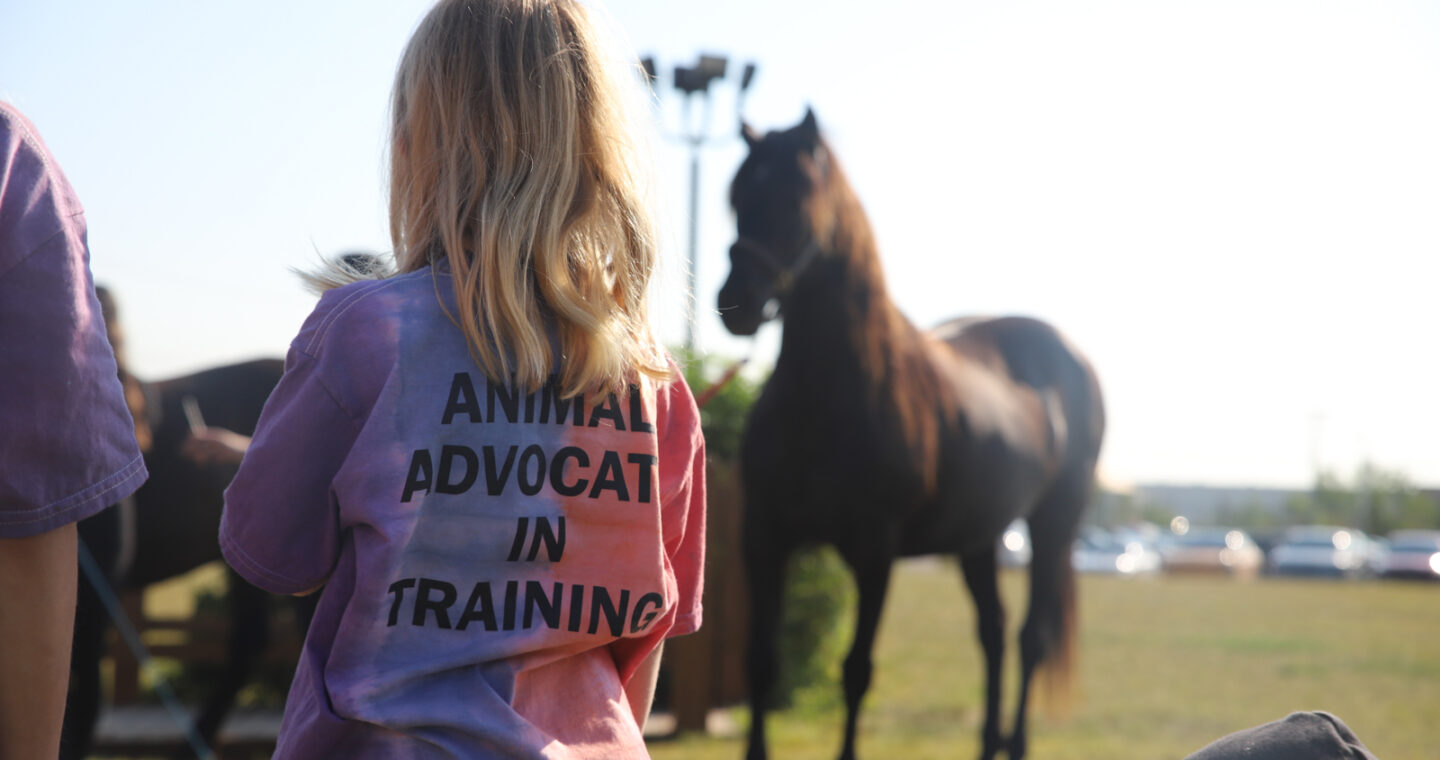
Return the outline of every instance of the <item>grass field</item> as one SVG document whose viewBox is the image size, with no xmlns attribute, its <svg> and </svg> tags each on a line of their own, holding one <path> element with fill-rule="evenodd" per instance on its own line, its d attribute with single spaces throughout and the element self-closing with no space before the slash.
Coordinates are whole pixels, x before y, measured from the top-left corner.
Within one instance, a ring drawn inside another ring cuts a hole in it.
<svg viewBox="0 0 1440 760">
<path fill-rule="evenodd" d="M 1434 760 L 1440 757 L 1440 586 L 1405 583 L 1260 580 L 1248 582 L 1196 577 L 1119 578 L 1084 576 L 1080 579 L 1078 666 L 1068 715 L 1047 715 L 1045 708 L 1031 711 L 1031 756 L 1040 760 L 1152 760 L 1181 757 L 1225 733 L 1279 718 L 1296 709 L 1323 709 L 1341 716 L 1381 760 Z M 866 758 L 973 758 L 978 752 L 978 730 L 983 708 L 982 661 L 974 635 L 972 608 L 952 565 L 939 562 L 910 562 L 897 568 L 877 644 L 875 677 L 862 714 L 859 753 Z M 837 754 L 843 709 L 836 688 L 805 695 L 796 708 L 770 716 L 771 755 L 786 759 L 831 758 Z M 742 758 L 746 710 L 732 710 L 737 735 L 725 737 L 689 736 L 651 744 L 656 760 L 697 760 Z M 1009 573 L 1002 580 L 1012 634 L 1007 652 L 1007 705 L 1013 698 L 1018 656 L 1013 634 L 1023 620 L 1025 574 Z"/>
</svg>

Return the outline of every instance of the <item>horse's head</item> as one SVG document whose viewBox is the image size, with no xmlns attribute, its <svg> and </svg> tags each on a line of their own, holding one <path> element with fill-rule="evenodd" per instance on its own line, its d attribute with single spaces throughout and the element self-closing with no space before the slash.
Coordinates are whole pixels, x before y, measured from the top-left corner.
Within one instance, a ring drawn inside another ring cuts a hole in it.
<svg viewBox="0 0 1440 760">
<path fill-rule="evenodd" d="M 718 307 L 727 330 L 736 335 L 753 335 L 761 325 L 781 311 L 793 285 L 820 252 L 820 236 L 829 224 L 827 205 L 819 201 L 829 176 L 830 158 L 814 115 L 810 110 L 798 126 L 761 136 L 748 125 L 742 125 L 742 134 L 751 150 L 733 180 L 730 197 L 736 220 L 738 236 L 730 251 L 731 271 L 719 294 Z"/>
</svg>

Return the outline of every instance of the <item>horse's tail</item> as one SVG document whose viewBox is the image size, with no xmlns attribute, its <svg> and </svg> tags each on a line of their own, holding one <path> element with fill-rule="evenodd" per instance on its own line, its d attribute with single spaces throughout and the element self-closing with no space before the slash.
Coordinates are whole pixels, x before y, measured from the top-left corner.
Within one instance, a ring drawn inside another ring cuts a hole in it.
<svg viewBox="0 0 1440 760">
<path fill-rule="evenodd" d="M 1047 710 L 1063 716 L 1068 710 L 1072 678 L 1076 657 L 1076 575 L 1071 556 L 1071 551 L 1084 507 L 1090 499 L 1094 474 L 1076 470 L 1069 472 L 1054 484 L 1030 520 L 1034 555 L 1031 566 L 1032 588 L 1031 612 L 1026 631 L 1022 632 L 1022 647 L 1033 647 L 1038 659 L 1037 670 Z"/>
<path fill-rule="evenodd" d="M 1105 429 L 1105 413 L 1102 394 L 1095 373 L 1083 356 L 1071 350 L 1058 386 L 1063 399 L 1068 434 L 1060 472 L 1036 513 L 1043 512 L 1052 545 L 1051 561 L 1042 569 L 1032 564 L 1032 572 L 1047 572 L 1049 577 L 1041 581 L 1052 593 L 1050 612 L 1039 617 L 1040 650 L 1042 654 L 1039 670 L 1047 707 L 1063 715 L 1068 709 L 1074 667 L 1077 626 L 1076 607 L 1076 580 L 1071 551 L 1083 514 L 1093 497 L 1099 452 Z"/>
<path fill-rule="evenodd" d="M 1076 585 L 1073 564 L 1067 556 L 1065 561 L 1056 564 L 1052 581 L 1056 594 L 1052 614 L 1043 618 L 1046 623 L 1039 634 L 1045 642 L 1043 646 L 1045 654 L 1038 667 L 1038 675 L 1043 686 L 1044 704 L 1049 711 L 1062 716 L 1069 712 L 1076 655 Z"/>
</svg>

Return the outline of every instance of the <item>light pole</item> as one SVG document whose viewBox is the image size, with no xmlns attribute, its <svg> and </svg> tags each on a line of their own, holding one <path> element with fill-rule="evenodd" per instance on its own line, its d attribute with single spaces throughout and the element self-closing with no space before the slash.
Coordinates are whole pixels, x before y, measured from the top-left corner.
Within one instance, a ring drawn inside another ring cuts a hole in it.
<svg viewBox="0 0 1440 760">
<path fill-rule="evenodd" d="M 686 338 L 686 350 L 693 353 L 696 339 L 696 310 L 698 258 L 698 204 L 701 149 L 714 141 L 708 130 L 711 119 L 711 83 L 725 78 L 728 63 L 726 56 L 703 54 L 693 66 L 676 65 L 673 70 L 673 82 L 675 89 L 685 95 L 684 128 L 680 136 L 691 148 L 689 215 L 688 297 L 685 305 L 687 325 Z M 744 97 L 756 73 L 756 65 L 750 61 L 743 68 L 738 85 L 736 104 L 737 122 L 742 108 Z M 640 61 L 650 85 L 654 90 L 658 76 L 655 59 L 648 56 Z M 695 102 L 698 96 L 703 102 L 703 109 L 697 119 Z"/>
</svg>

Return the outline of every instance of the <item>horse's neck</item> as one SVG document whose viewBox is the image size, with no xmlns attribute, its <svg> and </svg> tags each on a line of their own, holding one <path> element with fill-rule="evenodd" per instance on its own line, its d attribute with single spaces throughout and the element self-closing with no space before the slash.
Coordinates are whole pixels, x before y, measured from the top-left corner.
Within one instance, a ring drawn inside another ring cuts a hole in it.
<svg viewBox="0 0 1440 760">
<path fill-rule="evenodd" d="M 785 309 L 781 359 L 794 358 L 796 367 L 806 372 L 833 376 L 838 372 L 867 369 L 866 365 L 881 359 L 877 352 L 893 349 L 889 344 L 894 332 L 911 328 L 890 300 L 872 251 L 834 253 L 815 263 L 812 272 L 799 280 Z"/>
</svg>

